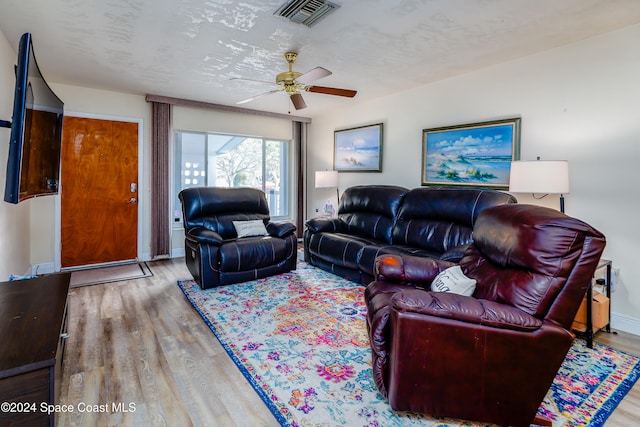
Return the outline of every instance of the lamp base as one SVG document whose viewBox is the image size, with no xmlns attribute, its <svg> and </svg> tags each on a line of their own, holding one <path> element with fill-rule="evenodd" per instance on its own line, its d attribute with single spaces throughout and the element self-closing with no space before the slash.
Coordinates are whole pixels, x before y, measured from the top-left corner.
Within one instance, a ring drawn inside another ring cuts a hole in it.
<svg viewBox="0 0 640 427">
<path fill-rule="evenodd" d="M 323 206 L 323 209 L 322 216 L 334 218 L 336 215 L 337 211 L 331 199 L 327 199 L 327 200 Z"/>
</svg>

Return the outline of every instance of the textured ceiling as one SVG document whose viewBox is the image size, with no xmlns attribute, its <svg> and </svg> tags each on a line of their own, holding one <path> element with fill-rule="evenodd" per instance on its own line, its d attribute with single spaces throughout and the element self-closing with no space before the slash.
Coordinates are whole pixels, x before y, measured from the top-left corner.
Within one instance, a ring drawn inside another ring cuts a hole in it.
<svg viewBox="0 0 640 427">
<path fill-rule="evenodd" d="M 309 108 L 295 112 L 285 93 L 276 93 L 242 105 L 242 107 L 311 117 L 328 109 L 353 104 L 549 49 L 640 22 L 640 0 L 331 0 L 342 7 L 310 28 L 272 15 L 285 0 L 38 0 L 1 0 L 0 29 L 15 50 L 21 33 L 31 32 L 38 63 L 46 79 L 52 82 L 134 93 L 160 95 L 228 105 L 275 88 L 271 84 L 230 79 L 239 77 L 273 82 L 277 73 L 288 70 L 283 54 L 289 50 L 300 53 L 293 69 L 304 73 L 318 65 L 331 70 L 333 75 L 317 81 L 318 85 L 358 90 L 358 95 L 352 99 L 313 93 L 303 93 Z"/>
</svg>

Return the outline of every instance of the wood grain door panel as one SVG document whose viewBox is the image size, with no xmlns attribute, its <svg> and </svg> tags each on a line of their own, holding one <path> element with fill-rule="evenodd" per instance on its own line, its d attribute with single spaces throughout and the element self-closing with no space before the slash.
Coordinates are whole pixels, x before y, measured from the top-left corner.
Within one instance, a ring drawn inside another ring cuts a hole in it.
<svg viewBox="0 0 640 427">
<path fill-rule="evenodd" d="M 61 264 L 63 268 L 137 259 L 138 195 L 137 191 L 138 157 L 138 123 L 72 117 L 64 117 L 61 180 L 62 185 L 61 198 Z M 135 192 L 131 191 L 133 183 L 136 187 Z"/>
</svg>

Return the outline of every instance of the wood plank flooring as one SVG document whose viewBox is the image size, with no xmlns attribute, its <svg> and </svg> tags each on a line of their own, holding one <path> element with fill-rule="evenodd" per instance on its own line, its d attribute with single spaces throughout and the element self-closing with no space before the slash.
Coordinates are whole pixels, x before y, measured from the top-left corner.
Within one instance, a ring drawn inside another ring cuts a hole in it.
<svg viewBox="0 0 640 427">
<path fill-rule="evenodd" d="M 69 333 L 64 356 L 60 403 L 74 406 L 74 411 L 57 413 L 56 426 L 223 426 L 254 427 L 279 425 L 273 416 L 228 356 L 225 351 L 177 286 L 177 280 L 191 279 L 182 258 L 149 263 L 154 277 L 71 289 L 69 300 Z M 638 382 L 605 424 L 609 427 L 636 425 L 640 419 L 640 382 Z M 598 333 L 596 340 L 629 353 L 640 355 L 640 337 L 620 332 L 615 334 Z"/>
</svg>

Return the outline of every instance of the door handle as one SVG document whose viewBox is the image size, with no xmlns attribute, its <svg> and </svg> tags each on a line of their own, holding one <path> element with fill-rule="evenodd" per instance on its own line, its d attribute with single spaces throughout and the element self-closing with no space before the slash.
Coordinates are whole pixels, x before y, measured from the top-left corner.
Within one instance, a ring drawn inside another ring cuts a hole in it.
<svg viewBox="0 0 640 427">
<path fill-rule="evenodd" d="M 133 197 L 129 199 L 126 203 L 127 204 L 132 204 L 137 202 L 137 199 Z"/>
</svg>

